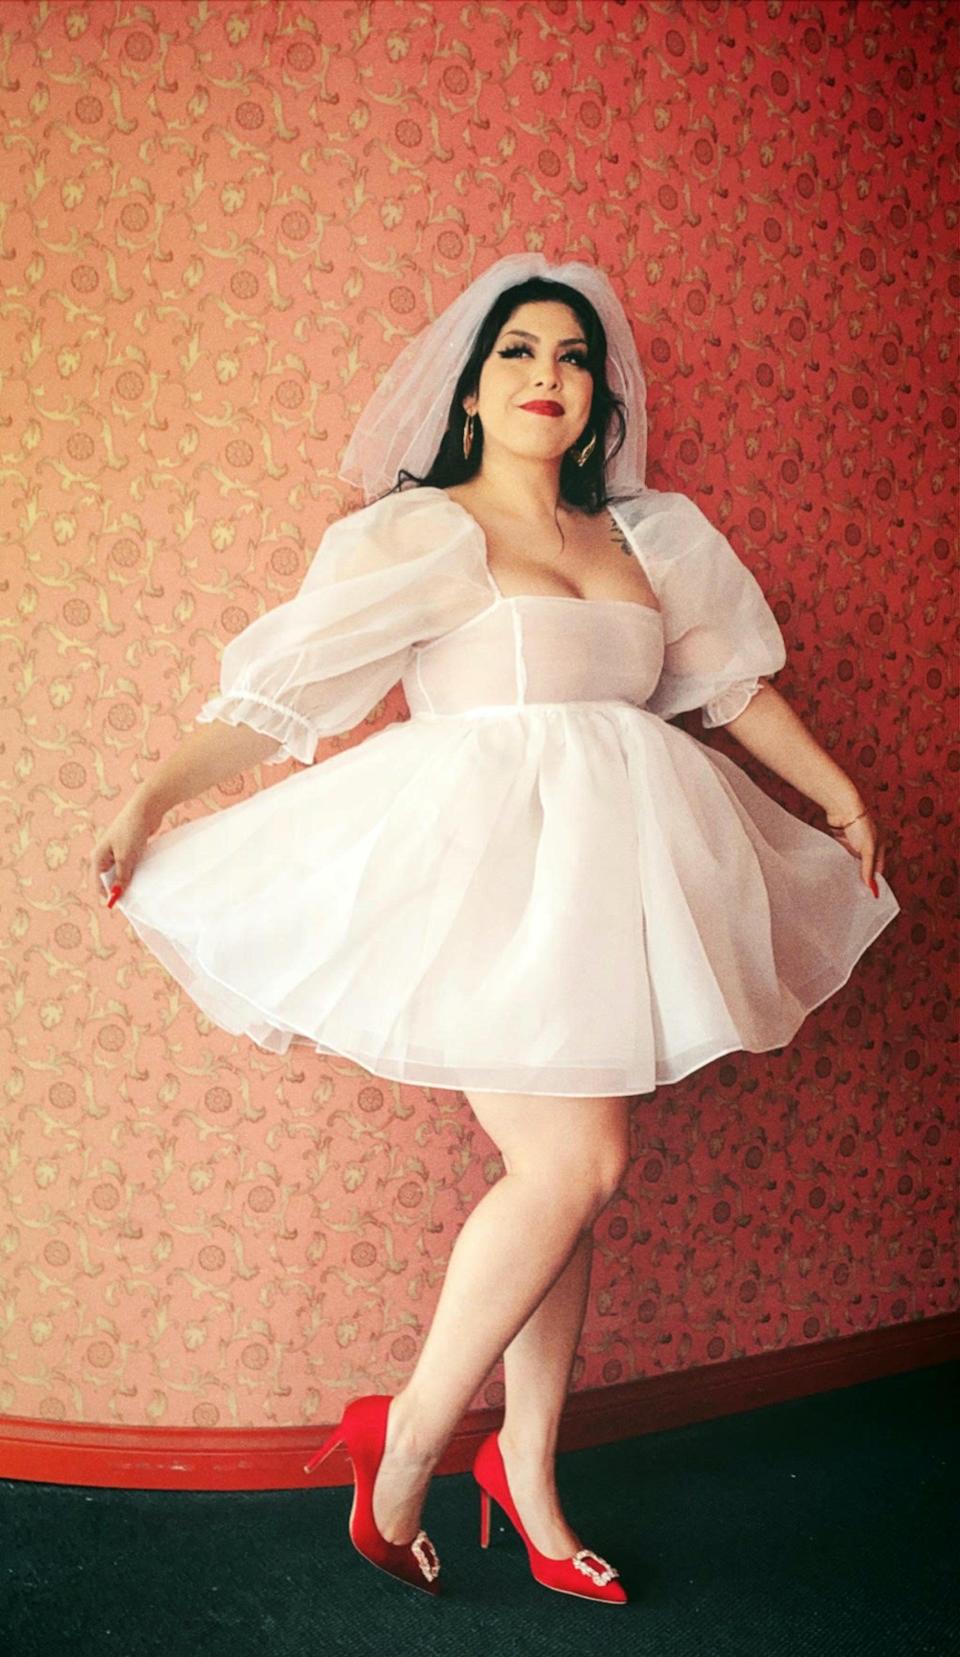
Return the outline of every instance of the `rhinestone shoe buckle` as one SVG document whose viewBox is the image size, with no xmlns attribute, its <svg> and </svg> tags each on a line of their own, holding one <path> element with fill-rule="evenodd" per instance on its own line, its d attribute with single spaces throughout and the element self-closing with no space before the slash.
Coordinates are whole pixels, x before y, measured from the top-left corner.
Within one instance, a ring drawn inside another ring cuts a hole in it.
<svg viewBox="0 0 960 1657">
<path fill-rule="evenodd" d="M 585 1548 L 580 1550 L 573 1558 L 573 1563 L 576 1568 L 599 1585 L 603 1585 L 619 1575 L 618 1571 L 605 1560 L 591 1550 Z M 592 1560 L 598 1565 L 603 1567 L 601 1572 L 587 1561 Z"/>
<path fill-rule="evenodd" d="M 417 1560 L 423 1574 L 428 1581 L 432 1581 L 439 1575 L 440 1563 L 435 1549 L 426 1532 L 421 1530 L 410 1545 L 412 1552 Z M 430 1558 L 426 1558 L 426 1548 L 430 1553 Z"/>
</svg>

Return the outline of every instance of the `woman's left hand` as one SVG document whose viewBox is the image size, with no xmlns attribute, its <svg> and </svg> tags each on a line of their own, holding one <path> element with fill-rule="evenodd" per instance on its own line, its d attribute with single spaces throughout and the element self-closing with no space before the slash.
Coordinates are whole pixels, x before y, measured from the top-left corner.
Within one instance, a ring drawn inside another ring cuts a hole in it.
<svg viewBox="0 0 960 1657">
<path fill-rule="evenodd" d="M 874 875 L 883 874 L 886 848 L 885 838 L 870 813 L 866 811 L 842 831 L 839 827 L 845 820 L 845 815 L 840 813 L 827 813 L 827 821 L 833 836 L 844 849 L 861 861 L 861 877 L 875 897 L 879 896 Z"/>
</svg>

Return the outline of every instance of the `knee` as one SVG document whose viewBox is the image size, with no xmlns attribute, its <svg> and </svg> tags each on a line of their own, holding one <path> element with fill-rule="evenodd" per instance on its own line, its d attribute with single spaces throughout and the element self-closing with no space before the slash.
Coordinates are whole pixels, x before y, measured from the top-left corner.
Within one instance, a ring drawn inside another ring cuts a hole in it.
<svg viewBox="0 0 960 1657">
<path fill-rule="evenodd" d="M 582 1229 L 587 1229 L 620 1187 L 629 1164 L 630 1148 L 629 1099 L 604 1096 L 596 1099 L 523 1097 L 491 1101 L 482 1095 L 467 1095 L 472 1109 L 501 1152 L 507 1175 L 515 1175 L 536 1186 L 549 1208 L 561 1203 L 568 1212 L 580 1211 Z"/>
<path fill-rule="evenodd" d="M 598 1216 L 620 1189 L 629 1164 L 629 1137 L 625 1134 L 606 1136 L 600 1141 L 593 1140 L 581 1146 L 578 1154 L 577 1147 L 570 1147 L 558 1157 L 551 1170 L 551 1181 L 554 1193 L 559 1189 L 567 1194 L 571 1203 L 580 1207 L 582 1219 L 581 1229 L 589 1230 Z"/>
</svg>

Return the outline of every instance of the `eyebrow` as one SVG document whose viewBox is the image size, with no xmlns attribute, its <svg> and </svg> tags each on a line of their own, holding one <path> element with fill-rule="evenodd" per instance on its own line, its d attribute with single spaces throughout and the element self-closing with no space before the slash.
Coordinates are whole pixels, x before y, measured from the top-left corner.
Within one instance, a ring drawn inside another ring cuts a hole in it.
<svg viewBox="0 0 960 1657">
<path fill-rule="evenodd" d="M 524 338 L 535 341 L 539 341 L 539 336 L 533 333 L 524 330 L 516 329 L 505 330 L 505 334 L 516 334 Z M 565 339 L 558 341 L 558 345 L 565 346 L 576 344 L 587 344 L 586 339 L 581 336 Z"/>
</svg>

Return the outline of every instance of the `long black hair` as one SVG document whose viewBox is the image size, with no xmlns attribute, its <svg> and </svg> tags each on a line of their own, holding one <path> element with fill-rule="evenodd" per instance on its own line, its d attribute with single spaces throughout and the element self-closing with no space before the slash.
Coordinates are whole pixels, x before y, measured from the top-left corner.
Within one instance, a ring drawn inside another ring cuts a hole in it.
<svg viewBox="0 0 960 1657">
<path fill-rule="evenodd" d="M 547 300 L 564 303 L 577 315 L 587 343 L 586 363 L 594 382 L 589 418 L 579 445 L 582 450 L 594 433 L 597 441 L 582 468 L 569 450 L 563 458 L 560 471 L 560 496 L 565 503 L 595 516 L 610 501 L 619 499 L 606 488 L 606 442 L 611 423 L 617 426 L 616 440 L 609 459 L 621 449 L 626 436 L 626 412 L 623 402 L 610 391 L 606 377 L 607 341 L 605 329 L 595 307 L 582 293 L 567 284 L 536 275 L 505 289 L 494 301 L 482 323 L 455 386 L 442 439 L 428 471 L 421 478 L 401 467 L 396 484 L 386 495 L 402 490 L 405 484 L 446 488 L 467 481 L 479 472 L 483 451 L 483 429 L 476 420 L 469 458 L 463 455 L 463 432 L 467 420 L 462 398 L 477 395 L 482 368 L 503 326 L 523 303 Z"/>
</svg>

